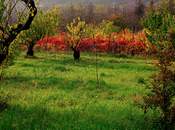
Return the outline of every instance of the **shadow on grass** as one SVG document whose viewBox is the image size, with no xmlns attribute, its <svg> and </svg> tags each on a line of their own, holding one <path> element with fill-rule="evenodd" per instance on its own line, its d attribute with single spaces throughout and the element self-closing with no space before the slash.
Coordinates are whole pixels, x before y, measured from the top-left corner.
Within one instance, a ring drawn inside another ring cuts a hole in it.
<svg viewBox="0 0 175 130">
<path fill-rule="evenodd" d="M 7 109 L 0 113 L 1 117 L 0 129 L 17 129 L 22 130 L 29 129 L 27 130 L 42 129 L 51 129 L 60 130 L 77 129 L 85 130 L 90 129 L 94 130 L 98 129 L 103 130 L 111 130 L 118 129 L 122 130 L 131 129 L 140 129 L 144 130 L 149 129 L 151 130 L 150 123 L 146 124 L 146 123 L 142 114 L 135 114 L 138 112 L 134 112 L 134 109 L 130 110 L 126 108 L 124 108 L 120 111 L 110 110 L 108 106 L 101 105 L 99 106 L 92 106 L 85 109 L 80 108 L 62 109 L 56 110 L 52 110 L 43 106 L 36 105 L 32 107 L 28 107 L 21 105 L 23 104 L 19 104 L 17 105 L 12 105 Z M 121 115 L 124 114 L 123 116 L 117 116 L 118 114 Z"/>
<path fill-rule="evenodd" d="M 74 60 L 70 57 L 63 57 L 65 58 L 56 59 L 52 58 L 50 59 L 46 59 L 39 61 L 37 61 L 37 64 L 33 64 L 29 62 L 27 63 L 21 63 L 20 66 L 23 67 L 34 67 L 38 68 L 41 67 L 45 67 L 49 68 L 53 66 L 56 66 L 52 69 L 57 69 L 56 65 L 57 66 L 58 64 L 58 68 L 60 66 L 70 65 L 68 66 L 84 67 L 88 67 L 90 66 L 94 68 L 94 70 L 96 66 L 96 62 L 95 58 L 80 58 L 79 62 Z M 98 67 L 108 69 L 127 69 L 127 71 L 150 71 L 154 69 L 154 66 L 141 65 L 137 64 L 136 65 L 133 61 L 119 60 L 121 61 L 116 60 L 118 59 L 114 60 L 111 59 L 107 61 L 103 61 L 99 58 L 97 63 Z"/>
<path fill-rule="evenodd" d="M 2 84 L 5 83 L 7 87 L 8 83 L 10 84 L 13 84 L 15 88 L 15 83 L 16 84 L 22 84 L 26 87 L 32 88 L 34 87 L 38 89 L 46 89 L 52 87 L 54 88 L 55 87 L 59 89 L 68 89 L 73 90 L 71 89 L 76 89 L 78 88 L 80 84 L 79 85 L 79 80 L 70 80 L 59 77 L 36 77 L 32 76 L 34 77 L 28 76 L 14 76 L 12 77 L 4 77 Z M 19 86 L 17 85 L 16 85 L 17 88 Z"/>
<path fill-rule="evenodd" d="M 43 76 L 45 75 L 35 77 L 34 75 L 32 76 L 25 76 L 18 75 L 14 75 L 10 76 L 5 76 L 2 82 L 2 84 L 6 84 L 7 87 L 9 83 L 10 84 L 13 84 L 15 88 L 19 86 L 14 84 L 22 84 L 26 87 L 32 88 L 34 87 L 38 89 L 46 89 L 50 87 L 53 88 L 61 89 L 65 90 L 66 89 L 71 90 L 79 88 L 81 86 L 85 86 L 83 87 L 90 86 L 86 89 L 91 90 L 95 90 L 97 87 L 97 81 L 95 80 L 89 80 L 86 82 L 81 78 L 76 78 L 71 80 L 66 78 L 51 76 L 53 75 Z M 104 89 L 105 88 L 110 88 L 103 80 L 102 82 L 101 80 L 100 85 L 98 88 Z M 58 68 L 56 69 L 61 69 L 61 71 L 66 71 L 66 68 L 64 68 L 60 67 L 62 68 Z"/>
</svg>

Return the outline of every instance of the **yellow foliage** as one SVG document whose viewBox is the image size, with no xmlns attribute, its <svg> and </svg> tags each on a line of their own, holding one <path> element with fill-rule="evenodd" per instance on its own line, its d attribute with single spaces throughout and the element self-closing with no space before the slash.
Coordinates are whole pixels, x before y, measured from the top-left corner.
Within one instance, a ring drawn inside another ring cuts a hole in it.
<svg viewBox="0 0 175 130">
<path fill-rule="evenodd" d="M 86 29 L 86 25 L 85 21 L 81 21 L 79 17 L 78 19 L 78 23 L 79 24 L 75 25 L 75 18 L 72 23 L 71 22 L 69 26 L 69 24 L 66 26 L 68 30 L 73 36 L 75 39 L 81 39 L 79 38 L 83 36 L 80 36 L 80 35 L 85 33 Z"/>
</svg>

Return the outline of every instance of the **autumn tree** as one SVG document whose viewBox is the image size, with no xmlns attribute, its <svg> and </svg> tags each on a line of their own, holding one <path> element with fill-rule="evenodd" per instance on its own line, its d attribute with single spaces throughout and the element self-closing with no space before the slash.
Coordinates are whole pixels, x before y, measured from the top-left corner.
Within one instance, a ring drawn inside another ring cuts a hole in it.
<svg viewBox="0 0 175 130">
<path fill-rule="evenodd" d="M 172 15 L 175 15 L 175 1 L 173 0 L 168 0 L 166 1 L 159 1 L 157 4 L 158 10 L 159 8 L 162 13 L 163 13 L 163 9 L 165 6 Z"/>
<path fill-rule="evenodd" d="M 78 23 L 77 25 L 75 24 L 76 22 L 75 18 L 72 23 L 71 21 L 71 24 L 69 24 L 68 23 L 67 28 L 69 32 L 67 35 L 67 39 L 66 39 L 68 43 L 67 43 L 74 52 L 73 57 L 74 55 L 74 60 L 76 60 L 80 58 L 80 52 L 82 39 L 86 37 L 85 33 L 86 31 L 86 25 L 85 21 L 81 21 L 79 17 L 77 21 Z"/>
<path fill-rule="evenodd" d="M 56 7 L 51 10 L 53 11 L 48 10 L 44 13 L 41 11 L 40 10 L 36 16 L 36 17 L 33 21 L 31 26 L 30 29 L 24 31 L 19 34 L 19 37 L 23 44 L 27 45 L 28 51 L 27 49 L 27 54 L 28 56 L 32 56 L 34 55 L 34 51 L 33 49 L 36 42 L 43 38 L 47 36 L 47 37 L 55 35 L 56 32 L 58 32 L 58 27 L 59 23 L 58 12 L 59 14 L 57 7 Z M 47 42 L 46 44 L 46 50 L 47 48 Z"/>
<path fill-rule="evenodd" d="M 156 123 L 160 123 L 160 128 L 166 130 L 170 130 L 175 129 L 175 107 L 173 103 L 173 100 L 175 96 L 175 73 L 174 69 L 172 69 L 173 62 L 175 61 L 175 20 L 173 15 L 169 12 L 167 8 L 164 8 L 163 14 L 159 9 L 155 14 L 152 10 L 151 12 L 147 14 L 147 18 L 143 20 L 142 19 L 142 24 L 145 29 L 146 39 L 146 43 L 148 47 L 148 53 L 150 53 L 155 56 L 157 60 L 156 69 L 157 67 L 158 74 L 153 76 L 155 77 L 152 83 L 145 88 L 152 90 L 151 91 L 151 93 L 144 97 L 145 106 L 144 104 L 143 108 L 144 112 L 146 113 L 150 109 L 156 110 L 159 114 L 159 119 L 155 120 L 146 117 L 147 121 L 147 122 L 152 120 Z"/>
<path fill-rule="evenodd" d="M 108 19 L 109 19 L 109 21 L 113 22 L 113 25 L 116 26 L 120 27 L 122 31 L 123 30 L 126 28 L 126 20 L 124 16 L 120 13 L 117 14 L 114 14 L 110 15 Z"/>
<path fill-rule="evenodd" d="M 0 65 L 6 61 L 10 60 L 9 59 L 9 55 L 10 51 L 13 51 L 10 47 L 15 38 L 16 38 L 21 31 L 29 29 L 32 22 L 34 18 L 37 13 L 37 9 L 35 5 L 34 0 L 1 0 L 0 3 L 0 41 Z M 26 11 L 27 10 L 22 11 L 22 12 L 17 9 L 16 10 L 16 5 L 21 2 L 22 2 L 28 10 Z M 16 23 L 12 22 L 10 24 L 10 18 L 13 22 L 12 17 L 14 14 L 17 14 L 15 15 L 17 19 Z M 22 21 L 22 17 L 25 12 L 28 13 L 27 19 L 24 21 Z M 5 18 L 4 16 L 5 14 Z"/>
</svg>

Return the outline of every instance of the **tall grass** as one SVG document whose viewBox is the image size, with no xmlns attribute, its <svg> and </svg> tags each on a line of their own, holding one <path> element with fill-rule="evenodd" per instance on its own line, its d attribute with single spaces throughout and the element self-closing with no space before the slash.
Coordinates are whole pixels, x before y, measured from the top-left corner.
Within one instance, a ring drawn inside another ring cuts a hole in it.
<svg viewBox="0 0 175 130">
<path fill-rule="evenodd" d="M 9 67 L 5 72 L 4 78 L 0 84 L 0 90 L 1 100 L 6 101 L 8 105 L 7 109 L 3 109 L 0 113 L 0 129 L 17 129 L 21 130 L 28 129 L 32 130 L 37 129 L 64 130 L 81 129 L 85 130 L 87 129 L 94 130 L 98 129 L 103 130 L 113 130 L 138 129 L 142 130 L 147 129 L 153 129 L 151 123 L 146 123 L 144 119 L 145 117 L 141 109 L 138 108 L 137 104 L 142 102 L 142 96 L 148 92 L 145 88 L 145 83 L 150 83 L 153 66 L 151 64 L 154 60 L 122 58 L 119 58 L 103 56 L 98 57 L 99 86 L 97 86 L 96 75 L 96 61 L 95 56 L 91 56 L 83 53 L 79 62 L 73 60 L 72 54 L 58 54 L 36 53 L 36 58 L 24 58 L 23 54 L 16 60 L 14 65 Z M 153 112 L 149 111 L 148 116 L 152 116 Z"/>
</svg>

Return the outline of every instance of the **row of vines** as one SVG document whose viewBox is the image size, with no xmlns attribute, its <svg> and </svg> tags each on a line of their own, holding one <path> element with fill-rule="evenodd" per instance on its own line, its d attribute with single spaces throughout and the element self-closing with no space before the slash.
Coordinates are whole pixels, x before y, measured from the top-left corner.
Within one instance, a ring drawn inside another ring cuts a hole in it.
<svg viewBox="0 0 175 130">
<path fill-rule="evenodd" d="M 89 52 L 93 51 L 97 49 L 100 53 L 113 53 L 117 54 L 121 53 L 134 55 L 135 53 L 140 54 L 145 54 L 145 49 L 148 47 L 144 44 L 145 38 L 145 37 L 144 33 L 139 33 L 133 37 L 133 34 L 131 33 L 126 29 L 119 34 L 114 33 L 110 35 L 105 35 L 101 36 L 99 35 L 95 35 L 94 38 L 82 38 L 80 44 L 79 43 L 77 47 L 76 45 L 76 49 L 81 51 L 84 52 Z M 77 39 L 69 39 L 66 33 L 60 31 L 60 32 L 59 36 L 57 36 L 47 37 L 35 43 L 35 46 L 36 50 L 41 51 L 64 52 L 70 51 L 70 47 L 75 45 L 74 44 L 79 40 Z M 25 44 L 24 47 L 25 49 Z"/>
</svg>

